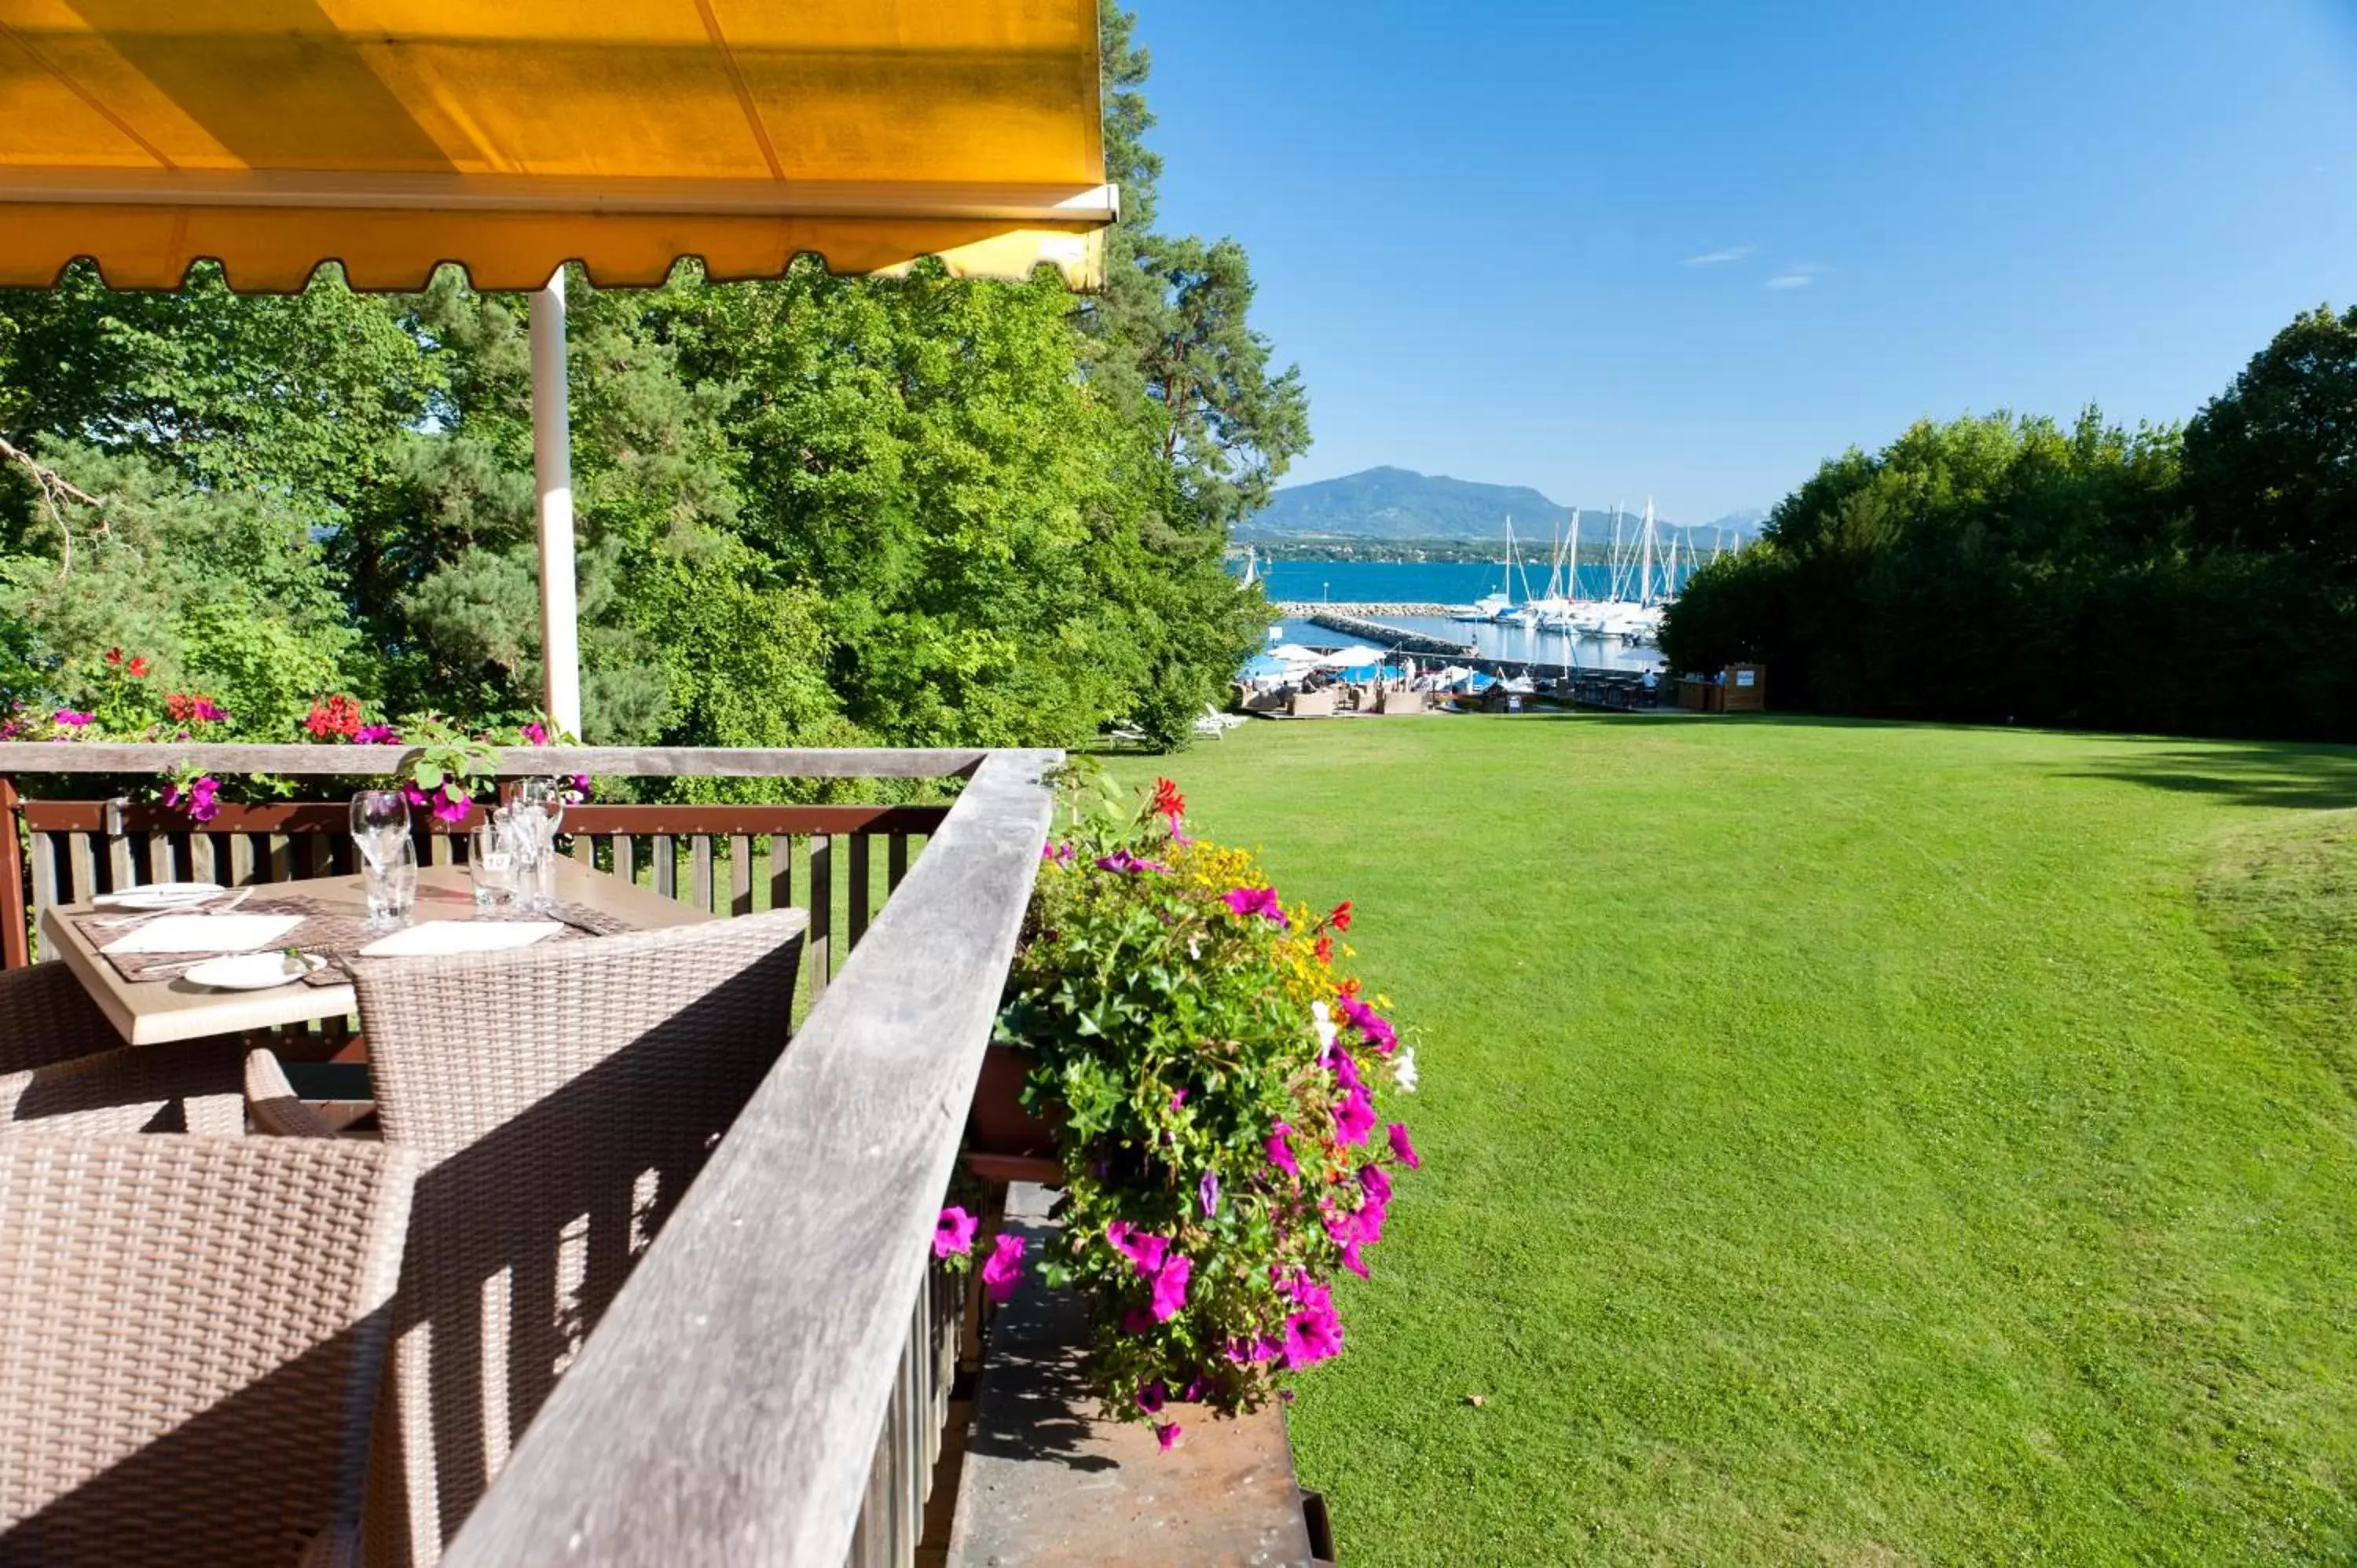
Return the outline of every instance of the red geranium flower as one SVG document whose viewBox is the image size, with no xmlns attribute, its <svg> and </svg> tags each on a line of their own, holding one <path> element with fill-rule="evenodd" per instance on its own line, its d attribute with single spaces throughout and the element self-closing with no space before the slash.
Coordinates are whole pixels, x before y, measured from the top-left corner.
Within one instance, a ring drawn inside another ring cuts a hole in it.
<svg viewBox="0 0 2357 1568">
<path fill-rule="evenodd" d="M 1351 928 L 1352 920 L 1352 902 L 1346 899 L 1338 905 L 1328 918 L 1327 924 L 1337 931 L 1347 932 Z"/>
<path fill-rule="evenodd" d="M 118 666 L 123 662 L 124 653 L 120 646 L 110 648 L 104 656 L 104 661 L 110 666 Z"/>
<path fill-rule="evenodd" d="M 1185 810 L 1184 798 L 1173 781 L 1166 778 L 1157 778 L 1152 808 L 1155 812 L 1175 821 L 1182 817 Z"/>
<path fill-rule="evenodd" d="M 358 701 L 347 695 L 336 694 L 315 701 L 304 723 L 309 733 L 316 737 L 324 738 L 334 736 L 352 737 L 361 729 L 361 710 Z"/>
<path fill-rule="evenodd" d="M 133 678 L 144 678 L 149 673 L 149 665 L 144 656 L 135 656 L 130 660 L 127 667 L 128 672 Z"/>
<path fill-rule="evenodd" d="M 1315 956 L 1321 964 L 1331 965 L 1334 954 L 1334 944 L 1331 937 L 1328 935 L 1320 935 L 1317 940 L 1314 946 Z"/>
</svg>

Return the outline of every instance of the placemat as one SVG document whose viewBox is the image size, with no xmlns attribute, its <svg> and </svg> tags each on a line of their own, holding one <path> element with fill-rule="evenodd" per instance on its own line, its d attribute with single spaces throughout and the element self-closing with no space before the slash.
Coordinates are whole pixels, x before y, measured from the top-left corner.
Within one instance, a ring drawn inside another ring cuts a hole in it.
<svg viewBox="0 0 2357 1568">
<path fill-rule="evenodd" d="M 358 950 L 385 933 L 369 929 L 363 918 L 335 910 L 322 901 L 303 894 L 250 897 L 238 908 L 240 913 L 295 915 L 304 918 L 281 944 L 328 959 L 328 965 L 303 978 L 305 983 L 317 987 L 349 983 L 356 965 L 378 961 L 358 958 Z M 562 940 L 618 934 L 636 928 L 615 916 L 577 903 L 561 902 L 546 911 L 481 910 L 464 918 L 481 921 L 555 920 L 567 929 L 546 940 Z M 127 982 L 162 981 L 174 978 L 210 955 L 180 954 L 105 953 L 100 952 Z M 92 912 L 70 918 L 97 949 L 124 933 L 105 923 L 121 916 Z"/>
</svg>

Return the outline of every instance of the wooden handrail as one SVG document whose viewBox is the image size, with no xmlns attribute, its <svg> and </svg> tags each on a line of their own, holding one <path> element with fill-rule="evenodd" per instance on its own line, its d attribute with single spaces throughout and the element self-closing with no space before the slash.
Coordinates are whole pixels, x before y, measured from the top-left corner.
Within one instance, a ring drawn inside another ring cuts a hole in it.
<svg viewBox="0 0 2357 1568">
<path fill-rule="evenodd" d="M 573 1565 L 760 1563 L 792 1568 L 839 1568 L 853 1540 L 929 1259 L 929 1244 L 1051 816 L 1046 774 L 1059 752 L 995 752 L 983 761 L 927 848 L 717 1149 L 452 1546 L 447 1568 L 558 1560 Z"/>
<path fill-rule="evenodd" d="M 564 832 L 693 835 L 931 832 L 946 815 L 947 806 L 625 804 L 573 806 L 564 813 Z M 349 808 L 343 800 L 221 805 L 218 815 L 203 823 L 194 822 L 182 809 L 149 802 L 18 800 L 16 805 L 29 832 L 101 832 L 114 827 L 131 832 L 346 832 Z M 419 825 L 429 832 L 463 833 L 483 820 L 478 809 L 455 824 L 427 820 Z M 6 797 L 0 795 L 0 811 L 6 810 Z"/>
<path fill-rule="evenodd" d="M 781 778 L 942 778 L 968 776 L 992 753 L 980 749 L 607 747 L 526 746 L 493 750 L 500 777 L 538 777 L 582 773 L 635 777 Z M 73 743 L 0 741 L 0 775 L 162 773 L 188 766 L 216 773 L 317 777 L 383 776 L 402 772 L 415 751 L 403 746 L 178 743 Z"/>
</svg>

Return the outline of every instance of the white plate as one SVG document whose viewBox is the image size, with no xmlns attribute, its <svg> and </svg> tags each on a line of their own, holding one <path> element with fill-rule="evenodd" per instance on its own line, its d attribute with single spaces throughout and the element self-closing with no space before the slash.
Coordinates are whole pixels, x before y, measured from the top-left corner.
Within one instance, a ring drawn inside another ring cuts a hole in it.
<svg viewBox="0 0 2357 1568">
<path fill-rule="evenodd" d="M 140 910 L 170 909 L 219 896 L 228 890 L 219 884 L 209 882 L 178 882 L 137 886 L 98 897 L 94 901 L 98 907 Z"/>
<path fill-rule="evenodd" d="M 441 955 L 513 949 L 531 945 L 562 931 L 562 923 L 544 921 L 479 921 L 459 919 L 421 922 L 395 932 L 359 949 L 359 957 L 377 957 Z"/>
<path fill-rule="evenodd" d="M 304 968 L 288 969 L 284 952 L 241 954 L 215 959 L 187 970 L 181 978 L 197 984 L 229 990 L 268 990 L 294 982 L 324 966 L 326 960 L 316 955 L 304 955 Z"/>
<path fill-rule="evenodd" d="M 219 915 L 193 914 L 160 914 L 104 944 L 100 950 L 109 953 L 161 953 L 228 954 L 284 948 L 286 936 L 304 922 L 303 915 L 266 915 L 231 913 Z"/>
</svg>

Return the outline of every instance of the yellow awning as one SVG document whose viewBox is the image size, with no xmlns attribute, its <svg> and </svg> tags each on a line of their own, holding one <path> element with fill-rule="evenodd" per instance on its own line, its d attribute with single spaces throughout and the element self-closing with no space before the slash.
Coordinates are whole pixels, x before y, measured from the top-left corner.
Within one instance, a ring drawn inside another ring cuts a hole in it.
<svg viewBox="0 0 2357 1568">
<path fill-rule="evenodd" d="M 601 285 L 658 284 L 680 256 L 700 257 L 715 279 L 774 276 L 805 252 L 844 273 L 888 272 L 936 254 L 960 275 L 1021 276 L 1044 261 L 1082 288 L 1101 281 L 1101 233 L 1116 209 L 1103 176 L 1095 0 L 0 0 L 0 286 L 47 286 L 76 257 L 91 257 L 113 286 L 174 287 L 196 260 L 216 259 L 241 290 L 296 290 L 330 259 L 361 289 L 416 289 L 440 263 L 456 262 L 485 290 L 536 289 L 563 261 L 580 261 Z"/>
</svg>

